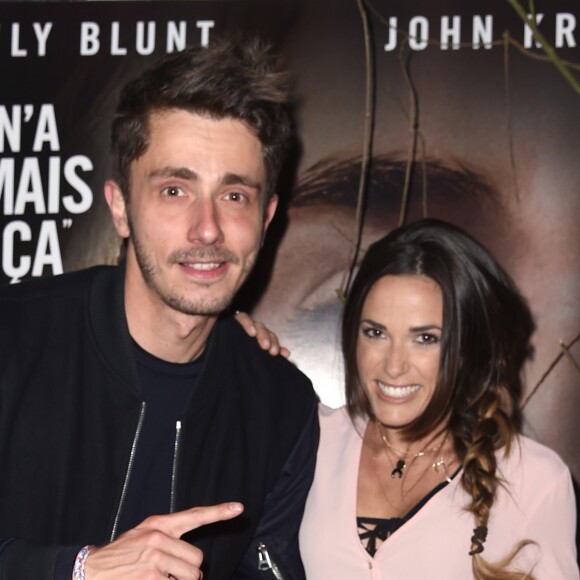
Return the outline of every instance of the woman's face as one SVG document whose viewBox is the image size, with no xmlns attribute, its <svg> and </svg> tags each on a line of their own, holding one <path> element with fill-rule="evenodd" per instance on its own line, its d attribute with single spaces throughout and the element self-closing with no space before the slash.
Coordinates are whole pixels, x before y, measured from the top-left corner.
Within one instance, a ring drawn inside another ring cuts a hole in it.
<svg viewBox="0 0 580 580">
<path fill-rule="evenodd" d="M 358 331 L 357 350 L 357 367 L 360 382 L 367 395 L 374 415 L 385 427 L 395 429 L 404 427 L 423 413 L 432 397 L 437 384 L 440 362 L 443 315 L 443 300 L 441 288 L 429 277 L 410 275 L 388 275 L 378 280 L 371 288 L 363 307 Z"/>
</svg>

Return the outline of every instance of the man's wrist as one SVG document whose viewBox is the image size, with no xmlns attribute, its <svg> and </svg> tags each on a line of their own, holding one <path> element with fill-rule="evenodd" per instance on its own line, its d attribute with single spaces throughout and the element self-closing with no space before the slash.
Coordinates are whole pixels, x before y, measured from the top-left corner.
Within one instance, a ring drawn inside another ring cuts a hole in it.
<svg viewBox="0 0 580 580">
<path fill-rule="evenodd" d="M 87 545 L 82 548 L 78 553 L 75 560 L 73 571 L 72 580 L 85 580 L 85 563 L 88 556 L 92 550 L 95 546 L 91 545 Z"/>
</svg>

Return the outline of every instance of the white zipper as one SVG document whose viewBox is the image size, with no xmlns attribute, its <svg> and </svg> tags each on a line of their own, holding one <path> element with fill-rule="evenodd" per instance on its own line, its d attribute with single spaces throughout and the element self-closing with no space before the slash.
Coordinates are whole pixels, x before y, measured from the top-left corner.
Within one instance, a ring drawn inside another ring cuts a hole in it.
<svg viewBox="0 0 580 580">
<path fill-rule="evenodd" d="M 145 416 L 146 408 L 146 403 L 142 401 L 139 418 L 136 430 L 131 449 L 130 456 L 124 481 L 121 495 L 110 538 L 111 543 L 116 538 L 121 512 L 125 501 L 136 452 L 137 446 Z"/>
<path fill-rule="evenodd" d="M 170 514 L 175 512 L 176 481 L 177 481 L 178 454 L 180 446 L 182 423 L 181 421 L 176 421 L 176 432 L 174 444 L 174 449 L 172 469 L 171 480 L 170 505 Z"/>
</svg>

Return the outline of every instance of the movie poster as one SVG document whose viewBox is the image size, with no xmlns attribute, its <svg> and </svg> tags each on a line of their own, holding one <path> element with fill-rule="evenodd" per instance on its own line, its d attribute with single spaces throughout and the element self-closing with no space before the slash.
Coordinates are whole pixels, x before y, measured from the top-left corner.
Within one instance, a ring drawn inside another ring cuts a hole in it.
<svg viewBox="0 0 580 580">
<path fill-rule="evenodd" d="M 108 143 L 110 118 L 122 83 L 162 54 L 193 44 L 208 44 L 215 35 L 241 31 L 263 35 L 275 44 L 293 74 L 301 142 L 281 182 L 282 207 L 269 233 L 261 261 L 236 303 L 270 325 L 292 351 L 292 360 L 310 376 L 322 401 L 333 408 L 344 402 L 339 337 L 342 291 L 362 252 L 373 241 L 400 223 L 428 215 L 460 224 L 484 243 L 512 275 L 529 301 L 537 322 L 533 357 L 526 369 L 525 432 L 557 450 L 580 478 L 576 413 L 580 405 L 580 333 L 580 88 L 580 6 L 574 0 L 536 1 L 536 38 L 510 0 L 461 1 L 323 0 L 294 1 L 218 0 L 213 1 L 0 3 L 0 282 L 7 284 L 119 260 L 121 246 L 109 220 L 101 189 L 109 171 Z M 356 220 L 362 167 L 368 167 L 362 219 Z M 360 252 L 355 252 L 360 228 Z"/>
</svg>

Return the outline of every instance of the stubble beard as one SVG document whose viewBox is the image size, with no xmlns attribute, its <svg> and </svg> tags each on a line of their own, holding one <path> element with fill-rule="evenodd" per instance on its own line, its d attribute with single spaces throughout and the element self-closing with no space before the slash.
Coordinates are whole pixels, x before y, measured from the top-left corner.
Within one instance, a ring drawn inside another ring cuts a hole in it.
<svg viewBox="0 0 580 580">
<path fill-rule="evenodd" d="M 172 292 L 170 288 L 163 288 L 159 281 L 161 275 L 150 253 L 142 243 L 130 218 L 129 225 L 131 233 L 130 239 L 134 249 L 135 257 L 145 283 L 161 300 L 165 304 L 175 311 L 188 315 L 209 316 L 218 316 L 228 308 L 239 288 L 234 288 L 221 295 L 213 297 L 209 296 L 204 298 L 192 298 Z M 202 258 L 209 261 L 226 262 L 233 264 L 239 264 L 240 260 L 235 254 L 227 250 L 210 246 L 202 248 L 196 248 L 186 251 L 178 251 L 171 254 L 168 259 L 168 264 L 178 264 L 189 260 Z M 245 264 L 240 281 L 240 285 L 244 282 L 254 265 L 256 258 L 257 251 Z M 198 285 L 209 288 L 211 284 L 198 283 Z"/>
</svg>

